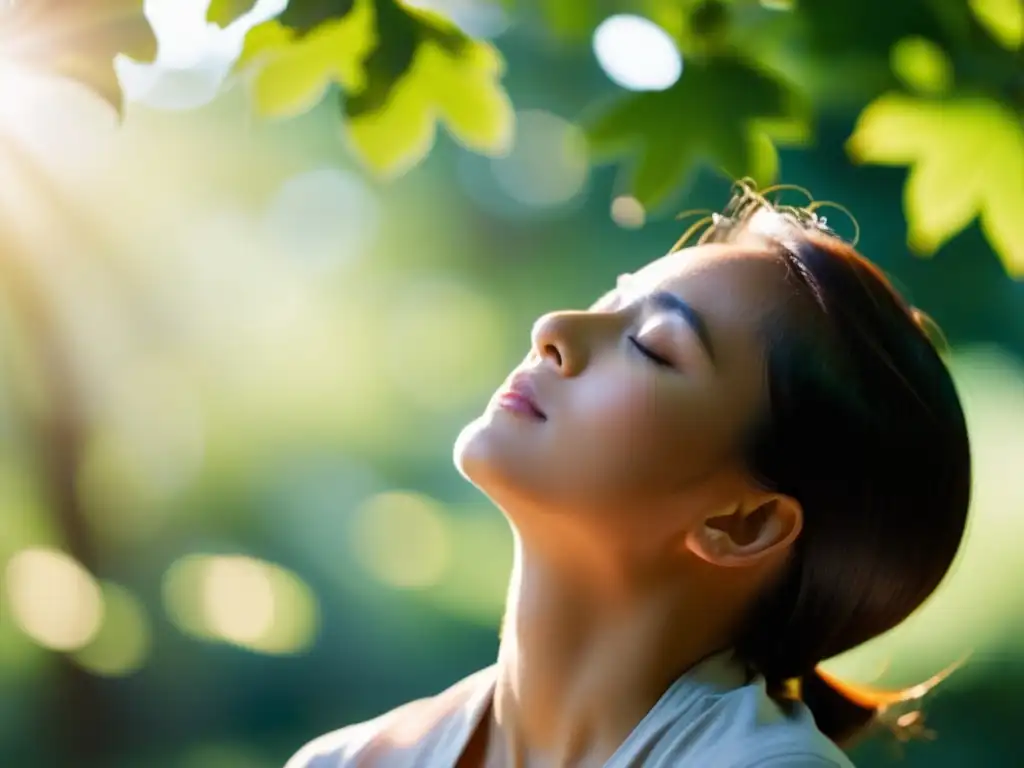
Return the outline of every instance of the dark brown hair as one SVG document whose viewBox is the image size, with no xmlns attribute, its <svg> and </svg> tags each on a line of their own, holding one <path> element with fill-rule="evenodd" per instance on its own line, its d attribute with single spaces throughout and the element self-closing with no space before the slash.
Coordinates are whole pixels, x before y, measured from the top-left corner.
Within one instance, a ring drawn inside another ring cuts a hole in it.
<svg viewBox="0 0 1024 768">
<path fill-rule="evenodd" d="M 812 210 L 775 206 L 746 186 L 700 239 L 725 243 L 753 237 L 767 244 L 788 267 L 793 293 L 765 327 L 768 397 L 763 417 L 751 432 L 747 456 L 750 469 L 765 486 L 796 498 L 804 509 L 804 526 L 786 573 L 753 610 L 736 646 L 740 655 L 766 679 L 773 695 L 799 697 L 810 709 L 819 728 L 837 743 L 846 744 L 893 704 L 919 696 L 929 683 L 906 691 L 884 692 L 845 684 L 817 669 L 819 663 L 861 644 L 898 625 L 930 596 L 950 568 L 965 530 L 971 483 L 970 449 L 964 417 L 954 384 L 923 316 L 902 298 L 882 272 L 831 231 Z"/>
</svg>

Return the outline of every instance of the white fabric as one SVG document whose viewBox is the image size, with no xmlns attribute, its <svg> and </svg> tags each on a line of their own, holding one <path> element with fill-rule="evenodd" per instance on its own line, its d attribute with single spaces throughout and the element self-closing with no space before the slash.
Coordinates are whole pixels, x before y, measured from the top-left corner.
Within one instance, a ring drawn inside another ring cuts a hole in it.
<svg viewBox="0 0 1024 768">
<path fill-rule="evenodd" d="M 748 680 L 745 668 L 726 653 L 711 657 L 685 673 L 666 692 L 606 763 L 606 768 L 672 768 L 854 768 L 849 759 L 817 729 L 809 710 L 800 704 L 788 715 L 767 695 L 763 679 Z M 372 720 L 343 728 L 311 741 L 288 762 L 285 768 L 454 768 L 481 719 L 488 713 L 495 680 L 494 666 L 469 676 L 437 696 L 412 702 Z"/>
</svg>

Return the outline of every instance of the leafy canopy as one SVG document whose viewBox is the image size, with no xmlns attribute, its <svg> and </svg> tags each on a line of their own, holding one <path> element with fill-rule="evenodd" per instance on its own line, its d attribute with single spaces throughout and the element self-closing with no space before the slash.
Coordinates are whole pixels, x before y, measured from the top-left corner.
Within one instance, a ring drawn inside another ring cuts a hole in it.
<svg viewBox="0 0 1024 768">
<path fill-rule="evenodd" d="M 1024 210 L 1024 174 L 1020 171 L 1022 144 L 1024 7 L 1016 0 L 814 0 L 641 0 L 595 3 L 570 0 L 504 0 L 507 9 L 539 19 L 567 45 L 585 45 L 597 24 L 613 13 L 642 13 L 671 34 L 687 63 L 681 78 L 664 92 L 621 93 L 582 116 L 594 157 L 630 165 L 632 192 L 648 206 L 664 201 L 699 163 L 710 163 L 733 177 L 749 176 L 766 185 L 778 174 L 775 143 L 808 141 L 815 111 L 823 112 L 842 94 L 852 94 L 865 109 L 847 146 L 854 161 L 907 166 L 906 206 L 909 245 L 920 254 L 931 253 L 976 218 L 1011 274 L 1024 275 L 1021 226 L 1012 211 Z M 436 15 L 415 11 L 396 0 L 294 0 L 277 20 L 254 30 L 241 66 L 254 68 L 252 85 L 255 108 L 264 115 L 287 116 L 313 106 L 332 83 L 344 93 L 342 112 L 351 146 L 368 167 L 387 177 L 408 170 L 430 150 L 437 120 L 469 149 L 500 154 L 510 142 L 513 114 L 500 82 L 501 59 L 490 44 L 471 40 Z M 252 6 L 251 0 L 213 0 L 210 18 L 224 24 Z"/>
<path fill-rule="evenodd" d="M 777 160 L 773 146 L 764 129 L 766 122 L 797 118 L 800 112 L 786 85 L 763 70 L 735 55 L 696 63 L 672 86 L 664 91 L 646 92 L 618 98 L 590 121 L 588 133 L 592 147 L 597 154 L 614 156 L 635 148 L 638 158 L 632 186 L 635 196 L 646 205 L 657 204 L 679 185 L 688 170 L 702 159 L 709 159 L 734 178 L 750 177 L 765 186 L 773 181 L 777 171 Z"/>
<path fill-rule="evenodd" d="M 749 176 L 768 184 L 778 172 L 774 141 L 808 141 L 811 122 L 837 104 L 864 110 L 846 147 L 855 162 L 907 166 L 906 206 L 909 245 L 921 254 L 931 253 L 976 218 L 1011 274 L 1024 276 L 1024 231 L 1015 212 L 1024 210 L 1024 6 L 1017 0 L 700 0 L 502 0 L 510 12 L 539 20 L 565 45 L 584 45 L 598 23 L 613 13 L 640 13 L 670 33 L 686 62 L 681 79 L 664 91 L 619 94 L 582 116 L 595 158 L 629 163 L 634 194 L 651 206 L 666 198 L 697 164 L 709 162 L 734 177 Z M 355 155 L 375 174 L 392 178 L 417 164 L 432 148 L 439 123 L 472 151 L 498 156 L 510 149 L 515 114 L 502 84 L 504 61 L 492 43 L 471 38 L 441 15 L 395 0 L 291 0 L 279 15 L 249 31 L 237 69 L 249 85 L 255 112 L 274 119 L 299 115 L 336 91 L 345 135 Z M 122 96 L 112 66 L 118 52 L 148 61 L 154 54 L 156 40 L 142 12 L 143 0 L 12 0 L 0 9 L 0 34 L 7 60 L 82 82 L 119 108 Z M 224 26 L 251 9 L 255 0 L 211 0 L 209 19 Z"/>
</svg>

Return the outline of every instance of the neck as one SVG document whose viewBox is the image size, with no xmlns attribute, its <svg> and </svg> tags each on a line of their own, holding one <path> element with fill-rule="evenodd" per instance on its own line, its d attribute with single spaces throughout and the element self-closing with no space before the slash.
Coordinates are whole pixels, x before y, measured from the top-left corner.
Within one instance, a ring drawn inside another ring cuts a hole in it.
<svg viewBox="0 0 1024 768">
<path fill-rule="evenodd" d="M 624 564 L 609 565 L 609 556 L 587 558 L 576 552 L 569 556 L 563 538 L 556 552 L 546 552 L 517 536 L 514 563 L 501 642 L 493 717 L 508 764 L 604 764 L 676 678 L 699 661 L 728 645 L 725 628 L 732 624 L 722 607 L 727 601 L 697 598 L 681 573 L 653 575 L 648 565 L 642 576 Z"/>
</svg>

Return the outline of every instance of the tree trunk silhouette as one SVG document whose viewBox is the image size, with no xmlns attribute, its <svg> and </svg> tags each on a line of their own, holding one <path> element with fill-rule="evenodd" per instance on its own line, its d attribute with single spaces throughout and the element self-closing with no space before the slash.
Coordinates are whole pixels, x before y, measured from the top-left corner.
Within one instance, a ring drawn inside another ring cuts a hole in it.
<svg viewBox="0 0 1024 768">
<path fill-rule="evenodd" d="M 44 391 L 42 409 L 16 405 L 35 450 L 40 482 L 66 551 L 94 575 L 99 565 L 89 527 L 76 490 L 76 479 L 88 425 L 69 335 L 62 326 L 62 318 L 33 257 L 33 239 L 11 210 L 0 210 L 0 285 L 29 346 Z M 105 681 L 84 671 L 63 654 L 53 655 L 57 670 L 51 702 L 53 722 L 44 724 L 47 745 L 61 766 L 93 766 L 109 755 L 118 726 L 103 690 Z M 87 239 L 88 232 L 58 183 L 10 136 L 2 136 L 4 183 L 29 205 L 45 206 L 53 215 L 54 225 Z"/>
</svg>

